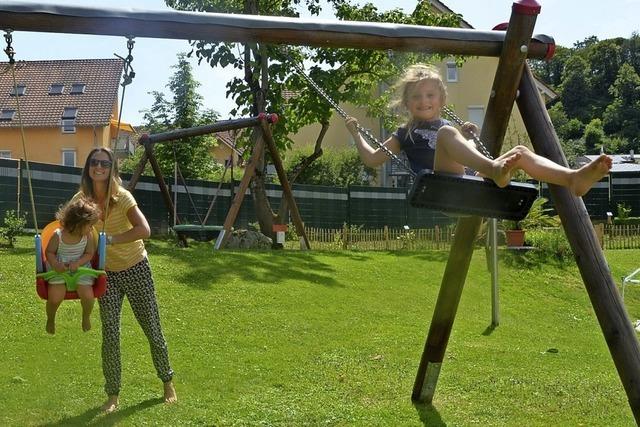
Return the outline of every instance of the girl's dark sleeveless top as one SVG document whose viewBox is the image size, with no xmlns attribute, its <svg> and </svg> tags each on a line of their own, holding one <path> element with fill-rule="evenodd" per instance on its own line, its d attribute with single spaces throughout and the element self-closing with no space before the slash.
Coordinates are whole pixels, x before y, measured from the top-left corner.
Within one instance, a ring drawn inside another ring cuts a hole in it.
<svg viewBox="0 0 640 427">
<path fill-rule="evenodd" d="M 422 169 L 433 169 L 434 165 L 437 132 L 440 127 L 451 124 L 449 121 L 442 119 L 431 121 L 423 121 L 414 123 L 410 129 L 406 126 L 400 127 L 392 135 L 398 139 L 401 148 L 406 154 L 411 168 L 415 173 L 419 173 Z"/>
</svg>

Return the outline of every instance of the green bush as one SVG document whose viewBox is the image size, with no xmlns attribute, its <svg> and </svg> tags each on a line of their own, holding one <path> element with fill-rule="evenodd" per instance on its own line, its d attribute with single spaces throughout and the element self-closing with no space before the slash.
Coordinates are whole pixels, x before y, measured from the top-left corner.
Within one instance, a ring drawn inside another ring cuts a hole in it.
<svg viewBox="0 0 640 427">
<path fill-rule="evenodd" d="M 632 210 L 626 203 L 622 202 L 617 204 L 617 218 L 624 220 L 625 219 L 629 218 Z"/>
<path fill-rule="evenodd" d="M 511 258 L 512 263 L 531 266 L 548 264 L 552 264 L 561 267 L 565 267 L 574 263 L 574 256 L 566 236 L 561 228 L 553 229 L 538 229 L 528 230 L 526 234 L 526 245 L 535 247 L 535 250 L 529 251 L 524 254 L 517 255 Z"/>
<path fill-rule="evenodd" d="M 24 232 L 24 228 L 26 224 L 26 219 L 24 215 L 19 217 L 15 210 L 10 210 L 5 212 L 4 222 L 4 226 L 0 230 L 0 237 L 6 240 L 9 247 L 13 248 L 16 241 L 16 237 Z"/>
</svg>

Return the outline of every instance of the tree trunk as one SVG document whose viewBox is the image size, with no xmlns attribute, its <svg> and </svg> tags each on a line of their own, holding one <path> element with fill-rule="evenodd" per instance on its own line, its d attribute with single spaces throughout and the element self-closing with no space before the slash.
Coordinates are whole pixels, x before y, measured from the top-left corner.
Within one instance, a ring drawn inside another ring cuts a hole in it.
<svg viewBox="0 0 640 427">
<path fill-rule="evenodd" d="M 251 89 L 254 97 L 253 112 L 255 116 L 266 110 L 266 94 L 268 90 L 268 68 L 266 51 L 265 47 L 252 44 L 245 44 L 244 61 L 245 80 Z M 275 241 L 275 234 L 273 230 L 273 225 L 275 214 L 272 209 L 266 193 L 264 172 L 265 158 L 265 150 L 263 150 L 255 170 L 250 186 L 256 214 L 261 233 L 270 237 Z M 245 13 L 258 15 L 258 5 L 256 0 L 244 0 Z M 254 127 L 252 135 L 252 142 L 254 145 L 258 138 L 263 138 L 260 127 Z M 259 64 L 254 70 L 251 64 Z M 260 75 L 260 81 L 256 77 Z"/>
</svg>

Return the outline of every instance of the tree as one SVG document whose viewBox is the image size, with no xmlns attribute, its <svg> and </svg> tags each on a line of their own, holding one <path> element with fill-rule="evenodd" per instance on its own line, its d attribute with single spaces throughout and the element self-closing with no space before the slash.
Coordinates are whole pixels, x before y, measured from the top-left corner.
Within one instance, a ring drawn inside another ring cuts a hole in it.
<svg viewBox="0 0 640 427">
<path fill-rule="evenodd" d="M 212 66 L 231 66 L 243 72 L 242 77 L 236 77 L 227 83 L 227 94 L 233 97 L 237 106 L 231 114 L 252 115 L 268 110 L 282 112 L 282 118 L 274 128 L 274 138 L 280 149 L 287 149 L 292 145 L 288 135 L 296 133 L 300 127 L 313 123 L 327 123 L 331 115 L 329 106 L 308 88 L 307 84 L 301 76 L 293 72 L 294 64 L 300 64 L 307 60 L 316 63 L 308 70 L 311 77 L 336 101 L 369 106 L 370 114 L 381 114 L 386 100 L 384 96 L 371 100 L 372 94 L 376 93 L 381 83 L 389 85 L 404 67 L 421 55 L 405 54 L 390 57 L 383 51 L 344 49 L 319 49 L 272 46 L 251 43 L 240 46 L 234 43 L 212 43 L 204 41 L 195 41 L 193 45 L 195 53 L 200 61 L 206 61 Z M 255 0 L 165 0 L 168 5 L 178 9 L 217 12 L 274 15 L 292 17 L 299 16 L 298 7 L 303 4 L 312 15 L 317 15 L 320 10 L 319 0 L 274 0 L 268 3 Z M 397 9 L 380 13 L 374 5 L 366 4 L 362 7 L 351 4 L 349 0 L 329 0 L 338 18 L 359 21 L 403 23 L 407 24 L 453 26 L 458 24 L 460 17 L 456 15 L 439 15 L 431 12 L 429 2 L 419 2 L 414 12 L 408 15 Z M 271 234 L 271 225 L 277 217 L 273 212 L 266 196 L 263 157 L 259 162 L 251 184 L 252 192 L 261 230 L 266 234 Z M 260 136 L 258 131 L 254 131 L 248 142 L 253 144 Z M 286 103 L 284 92 L 297 94 Z M 392 116 L 389 111 L 384 111 L 387 118 Z"/>
<path fill-rule="evenodd" d="M 585 128 L 584 135 L 585 143 L 585 147 L 588 152 L 593 153 L 597 150 L 599 151 L 604 144 L 605 140 L 605 134 L 602 126 L 602 122 L 599 118 L 594 118 Z"/>
<path fill-rule="evenodd" d="M 589 63 L 583 58 L 579 56 L 572 56 L 567 61 L 565 65 L 563 81 L 561 87 L 561 101 L 568 118 L 576 118 L 583 122 L 588 121 L 589 113 L 585 107 L 588 103 L 591 96 L 591 89 L 589 85 L 589 80 L 590 70 Z"/>
<path fill-rule="evenodd" d="M 572 53 L 571 49 L 561 46 L 557 46 L 554 56 L 549 60 L 528 60 L 532 70 L 537 77 L 550 86 L 554 88 L 560 87 L 563 77 L 563 72 L 566 62 Z"/>
<path fill-rule="evenodd" d="M 178 63 L 172 67 L 175 71 L 167 85 L 172 94 L 172 100 L 168 101 L 162 92 L 151 92 L 154 98 L 153 106 L 144 112 L 144 127 L 151 133 L 157 133 L 177 129 L 188 128 L 215 121 L 219 115 L 212 111 L 201 111 L 202 103 L 202 96 L 197 93 L 197 89 L 200 85 L 193 76 L 191 65 L 188 61 L 185 53 L 180 53 L 178 57 Z M 216 164 L 210 154 L 210 150 L 216 143 L 215 138 L 211 135 L 184 138 L 175 142 L 156 144 L 154 152 L 162 171 L 163 175 L 172 176 L 174 172 L 174 162 L 177 162 L 184 178 L 199 178 L 206 179 L 216 168 Z"/>
<path fill-rule="evenodd" d="M 617 79 L 611 89 L 611 93 L 615 100 L 607 107 L 604 114 L 603 121 L 605 131 L 610 134 L 616 134 L 629 140 L 635 140 L 640 134 L 640 77 L 631 65 L 627 64 L 623 64 L 620 68 Z"/>
<path fill-rule="evenodd" d="M 590 106 L 592 116 L 601 117 L 602 113 L 606 107 L 613 100 L 609 90 L 617 78 L 618 71 L 622 63 L 622 45 L 623 39 L 617 38 L 615 39 L 603 40 L 591 46 L 587 52 L 587 60 L 589 64 L 589 86 L 591 90 L 589 108 Z"/>
<path fill-rule="evenodd" d="M 375 177 L 375 170 L 364 165 L 360 159 L 358 153 L 353 150 L 340 150 L 338 151 L 330 151 L 318 159 L 302 172 L 298 178 L 298 182 L 304 184 L 344 187 L 351 185 L 369 186 L 371 179 Z M 285 168 L 289 175 L 293 173 L 295 168 L 303 158 L 309 155 L 308 150 L 295 150 L 290 153 L 286 163 Z"/>
</svg>

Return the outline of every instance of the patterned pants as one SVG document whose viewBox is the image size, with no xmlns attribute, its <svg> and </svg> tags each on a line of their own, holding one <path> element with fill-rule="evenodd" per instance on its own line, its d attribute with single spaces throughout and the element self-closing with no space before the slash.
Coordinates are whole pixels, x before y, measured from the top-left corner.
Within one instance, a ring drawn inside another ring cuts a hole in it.
<svg viewBox="0 0 640 427">
<path fill-rule="evenodd" d="M 105 379 L 105 390 L 108 395 L 119 395 L 121 380 L 120 322 L 123 300 L 126 295 L 133 312 L 139 324 L 143 330 L 150 344 L 152 358 L 158 377 L 164 382 L 170 381 L 174 375 L 169 363 L 167 345 L 162 332 L 154 285 L 148 260 L 147 258 L 127 270 L 116 272 L 107 271 L 108 283 L 106 293 L 99 299 L 100 313 L 102 325 L 102 366 Z"/>
</svg>

